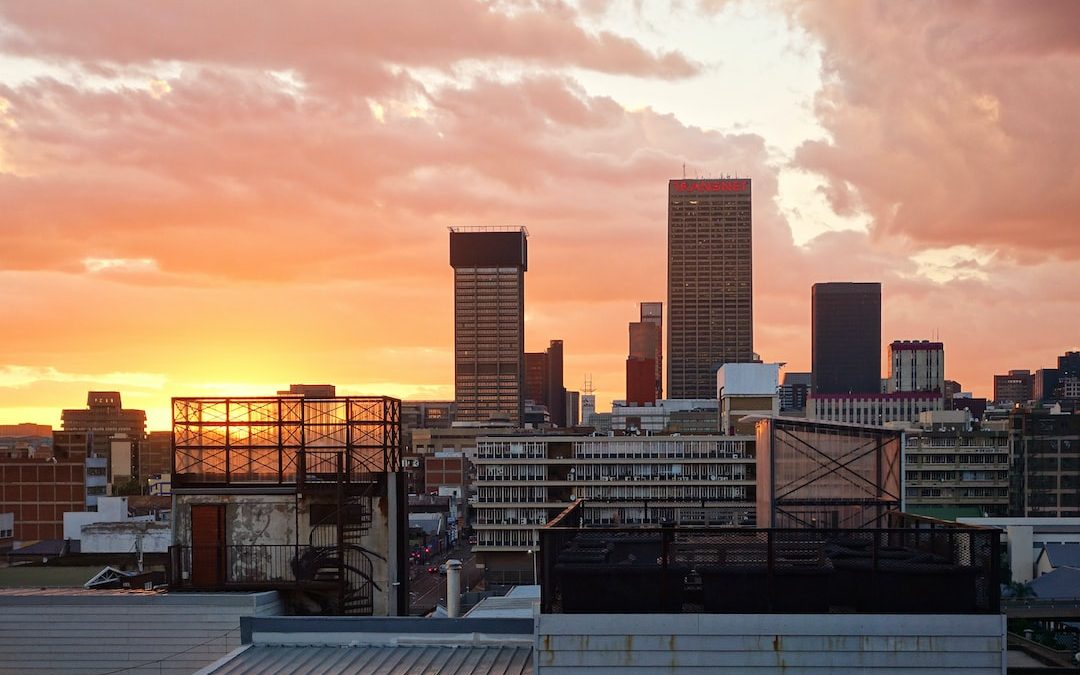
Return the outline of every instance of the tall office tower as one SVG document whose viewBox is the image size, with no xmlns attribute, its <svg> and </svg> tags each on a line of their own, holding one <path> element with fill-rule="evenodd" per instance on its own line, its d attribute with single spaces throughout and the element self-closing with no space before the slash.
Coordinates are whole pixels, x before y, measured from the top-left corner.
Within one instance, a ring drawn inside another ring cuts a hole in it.
<svg viewBox="0 0 1080 675">
<path fill-rule="evenodd" d="M 925 340 L 919 341 L 898 341 L 890 343 L 890 374 L 887 391 L 891 393 L 898 392 L 920 392 L 935 391 L 944 395 L 945 389 L 944 366 L 944 352 L 943 343 Z"/>
<path fill-rule="evenodd" d="M 547 352 L 539 352 L 533 353 L 525 352 L 524 357 L 525 369 L 524 392 L 524 399 L 538 405 L 546 405 L 549 386 L 549 356 Z"/>
<path fill-rule="evenodd" d="M 876 282 L 864 283 L 848 283 L 834 282 L 813 284 L 812 293 L 812 359 L 811 394 L 881 393 L 881 284 Z"/>
<path fill-rule="evenodd" d="M 548 348 L 545 352 L 525 353 L 525 385 L 524 396 L 525 400 L 544 407 L 548 410 L 551 423 L 557 427 L 566 427 L 566 390 L 563 384 L 563 340 L 551 340 Z"/>
<path fill-rule="evenodd" d="M 524 275 L 527 268 L 527 230 L 523 228 L 455 228 L 450 228 L 450 262 L 454 270 L 455 334 L 455 400 L 457 404 L 457 420 L 482 422 L 494 419 L 507 420 L 520 425 L 523 416 L 524 362 Z"/>
<path fill-rule="evenodd" d="M 563 340 L 551 340 L 547 352 L 549 369 L 547 403 L 552 424 L 560 428 L 567 426 L 566 405 L 566 390 L 564 386 L 563 365 L 564 367 L 563 346 Z"/>
<path fill-rule="evenodd" d="M 716 399 L 716 371 L 723 363 L 753 362 L 751 181 L 747 179 L 721 180 L 669 180 L 668 239 L 668 265 L 667 396 L 673 399 Z"/>
<path fill-rule="evenodd" d="M 641 404 L 652 403 L 662 398 L 662 302 L 642 302 L 640 308 L 641 316 L 639 321 L 629 323 L 629 352 L 627 362 L 627 386 L 626 401 Z"/>
<path fill-rule="evenodd" d="M 640 323 L 648 323 L 656 326 L 655 366 L 656 370 L 656 400 L 663 399 L 663 302 L 641 302 L 640 307 Z M 636 355 L 631 344 L 631 355 Z M 644 352 L 641 356 L 649 358 Z"/>
</svg>

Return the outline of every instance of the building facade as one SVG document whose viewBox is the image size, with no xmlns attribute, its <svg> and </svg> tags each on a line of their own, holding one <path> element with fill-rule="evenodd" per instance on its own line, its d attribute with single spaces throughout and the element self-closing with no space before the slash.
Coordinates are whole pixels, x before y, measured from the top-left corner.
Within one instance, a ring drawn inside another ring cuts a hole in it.
<svg viewBox="0 0 1080 675">
<path fill-rule="evenodd" d="M 812 289 L 812 359 L 811 392 L 815 394 L 862 394 L 881 393 L 881 283 L 815 283 Z"/>
<path fill-rule="evenodd" d="M 640 306 L 640 320 L 629 324 L 629 350 L 627 362 L 627 379 L 626 400 L 643 404 L 653 403 L 663 397 L 663 351 L 662 347 L 663 333 L 662 302 L 642 302 Z M 651 373 L 646 373 L 642 361 L 648 361 L 654 369 Z M 631 375 L 632 361 L 634 370 Z"/>
<path fill-rule="evenodd" d="M 986 516 L 1007 516 L 1009 509 L 1009 436 L 1003 431 L 954 429 L 936 430 L 913 429 L 905 432 L 905 511 L 930 515 L 976 509 Z"/>
<path fill-rule="evenodd" d="M 566 390 L 564 386 L 564 373 L 563 368 L 564 356 L 562 340 L 551 340 L 548 348 L 545 352 L 525 353 L 525 400 L 546 409 L 550 424 L 559 427 L 567 427 L 566 404 Z"/>
<path fill-rule="evenodd" d="M 471 521 L 477 541 L 473 549 L 481 558 L 489 579 L 499 584 L 506 574 L 529 570 L 530 552 L 537 550 L 538 530 L 578 498 L 589 500 L 591 524 L 623 524 L 673 522 L 752 523 L 754 510 L 754 442 L 751 437 L 719 436 L 639 436 L 607 437 L 551 436 L 479 437 L 477 442 L 476 473 Z"/>
<path fill-rule="evenodd" d="M 91 433 L 54 431 L 52 440 L 47 449 L 43 446 L 13 449 L 0 455 L 0 512 L 14 513 L 14 539 L 23 541 L 59 539 L 63 537 L 63 512 L 93 510 L 96 506 L 97 498 L 105 494 L 105 458 L 92 458 Z"/>
<path fill-rule="evenodd" d="M 921 413 L 944 410 L 944 398 L 936 392 L 897 392 L 882 394 L 831 394 L 811 395 L 807 402 L 807 419 L 856 424 L 883 425 L 900 422 L 909 423 L 916 423 Z"/>
<path fill-rule="evenodd" d="M 454 270 L 455 342 L 455 398 L 458 420 L 479 422 L 497 419 L 520 425 L 523 415 L 525 366 L 524 359 L 524 276 L 527 269 L 527 230 L 520 228 L 505 230 L 450 228 L 450 263 Z"/>
<path fill-rule="evenodd" d="M 794 413 L 805 412 L 806 404 L 811 382 L 811 374 L 807 372 L 785 372 L 780 389 L 780 405 L 781 411 Z"/>
<path fill-rule="evenodd" d="M 1010 370 L 1007 375 L 994 375 L 994 403 L 1027 403 L 1033 399 L 1033 388 L 1034 383 L 1032 373 L 1028 370 Z"/>
<path fill-rule="evenodd" d="M 935 391 L 945 395 L 945 383 L 944 348 L 942 342 L 897 340 L 891 343 L 889 349 L 890 373 L 887 392 L 916 392 Z"/>
<path fill-rule="evenodd" d="M 1010 481 L 1010 515 L 1016 517 L 1080 517 L 1080 415 L 1053 414 L 1046 410 L 1016 409 L 1011 412 L 1009 419 L 1009 437 L 1011 462 Z"/>
<path fill-rule="evenodd" d="M 724 179 L 720 180 L 670 180 L 668 190 L 668 271 L 667 396 L 672 399 L 700 399 L 715 397 L 715 373 L 723 363 L 753 362 L 752 240 L 751 179 Z"/>
<path fill-rule="evenodd" d="M 92 434 L 92 454 L 108 459 L 110 478 L 113 472 L 112 442 L 114 437 L 121 436 L 131 441 L 129 445 L 123 446 L 129 456 L 116 458 L 121 468 L 125 468 L 127 474 L 121 474 L 129 477 L 135 472 L 131 467 L 134 457 L 138 457 L 138 447 L 146 435 L 146 414 L 143 410 L 123 409 L 120 392 L 92 391 L 88 393 L 86 409 L 70 409 L 62 411 L 62 427 L 63 431 L 88 432 Z"/>
<path fill-rule="evenodd" d="M 171 549 L 171 586 L 206 591 L 237 590 L 288 590 L 307 612 L 358 615 L 395 615 L 408 613 L 407 537 L 406 498 L 401 470 L 400 401 L 386 397 L 338 397 L 333 399 L 282 396 L 274 397 L 173 398 L 174 461 L 172 474 L 174 545 Z"/>
</svg>

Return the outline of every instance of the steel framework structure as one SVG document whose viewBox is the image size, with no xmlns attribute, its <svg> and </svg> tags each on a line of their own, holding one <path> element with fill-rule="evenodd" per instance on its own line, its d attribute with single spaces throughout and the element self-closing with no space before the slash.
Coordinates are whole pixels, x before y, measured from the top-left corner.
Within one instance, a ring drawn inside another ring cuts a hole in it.
<svg viewBox="0 0 1080 675">
<path fill-rule="evenodd" d="M 758 524 L 773 527 L 817 527 L 854 528 L 879 526 L 886 514 L 900 509 L 902 472 L 901 448 L 902 436 L 900 432 L 884 428 L 809 421 L 771 418 L 759 422 L 757 438 Z"/>
<path fill-rule="evenodd" d="M 293 396 L 271 397 L 173 398 L 173 483 L 180 486 L 263 485 L 297 485 L 325 483 L 371 483 L 381 473 L 399 471 L 401 439 L 400 400 L 387 397 L 343 397 L 316 399 Z"/>
</svg>

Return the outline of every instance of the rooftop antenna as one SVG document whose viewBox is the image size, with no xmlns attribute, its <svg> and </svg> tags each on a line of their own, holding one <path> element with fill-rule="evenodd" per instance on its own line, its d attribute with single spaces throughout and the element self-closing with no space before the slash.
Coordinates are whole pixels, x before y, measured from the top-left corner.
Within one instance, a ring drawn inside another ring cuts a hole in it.
<svg viewBox="0 0 1080 675">
<path fill-rule="evenodd" d="M 686 175 L 686 166 L 685 161 L 682 165 L 682 176 L 685 181 Z"/>
<path fill-rule="evenodd" d="M 583 387 L 583 391 L 585 395 L 592 395 L 595 390 L 593 386 L 591 374 L 586 374 L 584 383 Z"/>
</svg>

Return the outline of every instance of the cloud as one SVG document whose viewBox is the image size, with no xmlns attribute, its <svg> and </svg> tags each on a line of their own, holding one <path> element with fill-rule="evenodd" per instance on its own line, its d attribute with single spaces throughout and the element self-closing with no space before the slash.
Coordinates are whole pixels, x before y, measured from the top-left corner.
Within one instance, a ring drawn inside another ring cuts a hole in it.
<svg viewBox="0 0 1080 675">
<path fill-rule="evenodd" d="M 88 386 L 141 387 L 140 405 L 167 411 L 170 395 L 271 392 L 289 382 L 339 382 L 343 391 L 439 397 L 452 395 L 452 283 L 446 225 L 526 224 L 532 234 L 526 289 L 528 350 L 564 339 L 569 387 L 591 372 L 601 400 L 623 397 L 626 327 L 641 300 L 665 300 L 666 184 L 687 166 L 736 166 L 754 179 L 755 351 L 796 368 L 809 368 L 810 285 L 821 280 L 880 280 L 885 284 L 885 339 L 941 336 L 947 342 L 948 376 L 987 394 L 993 371 L 1048 365 L 1080 331 L 1075 309 L 1077 172 L 1071 120 L 1074 47 L 1052 22 L 1023 18 L 996 33 L 1008 5 L 978 5 L 972 17 L 951 6 L 790 5 L 798 21 L 820 41 L 826 78 L 816 108 L 830 138 L 802 144 L 794 165 L 824 176 L 822 190 L 839 214 L 866 217 L 870 232 L 830 231 L 798 247 L 778 205 L 780 162 L 760 134 L 709 131 L 647 106 L 631 109 L 591 92 L 567 73 L 582 67 L 647 78 L 692 76 L 696 65 L 643 49 L 631 39 L 576 28 L 574 11 L 559 4 L 459 5 L 410 17 L 410 4 L 380 7 L 380 23 L 368 20 L 372 5 L 347 3 L 262 12 L 224 11 L 218 3 L 191 3 L 172 13 L 106 0 L 99 3 L 16 3 L 0 10 L 17 34 L 5 34 L 0 50 L 43 57 L 72 76 L 38 76 L 0 87 L 0 303 L 19 322 L 0 339 L 8 362 L 52 367 L 8 366 L 0 382 L 0 409 L 80 404 Z"/>
<path fill-rule="evenodd" d="M 389 64 L 446 67 L 466 59 L 509 59 L 557 67 L 574 66 L 605 72 L 650 77 L 679 78 L 693 75 L 698 67 L 676 52 L 651 53 L 634 40 L 606 31 L 590 32 L 580 27 L 578 14 L 570 6 L 554 3 L 522 4 L 510 11 L 497 5 L 469 0 L 447 0 L 435 11 L 423 0 L 378 0 L 359 4 L 323 0 L 279 6 L 270 11 L 259 0 L 238 0 L 225 7 L 211 0 L 196 0 L 172 7 L 156 7 L 152 11 L 129 0 L 103 0 L 92 2 L 6 4 L 0 14 L 14 30 L 0 36 L 0 47 L 14 54 L 109 64 L 143 64 L 159 60 L 276 69 L 292 68 L 320 86 L 383 85 L 393 82 L 384 67 Z"/>
<path fill-rule="evenodd" d="M 933 248 L 968 245 L 1010 257 L 1034 260 L 1047 256 L 1080 259 L 1080 231 L 1075 218 L 1080 209 L 1080 130 L 1072 119 L 1080 104 L 1080 90 L 1070 84 L 1080 79 L 1080 39 L 1074 28 L 1080 20 L 1080 8 L 1074 2 L 1048 2 L 1030 6 L 1007 2 L 956 3 L 912 2 L 796 2 L 789 5 L 796 20 L 821 42 L 824 86 L 816 100 L 817 116 L 832 138 L 804 143 L 796 155 L 797 166 L 826 176 L 825 192 L 838 214 L 860 209 L 871 215 L 873 236 L 911 241 L 913 246 Z"/>
<path fill-rule="evenodd" d="M 165 375 L 157 373 L 114 372 L 97 374 L 75 373 L 63 372 L 53 367 L 24 366 L 20 365 L 0 365 L 0 388 L 20 388 L 46 382 L 59 383 L 82 383 L 95 386 L 126 387 L 159 390 L 169 381 Z"/>
</svg>

